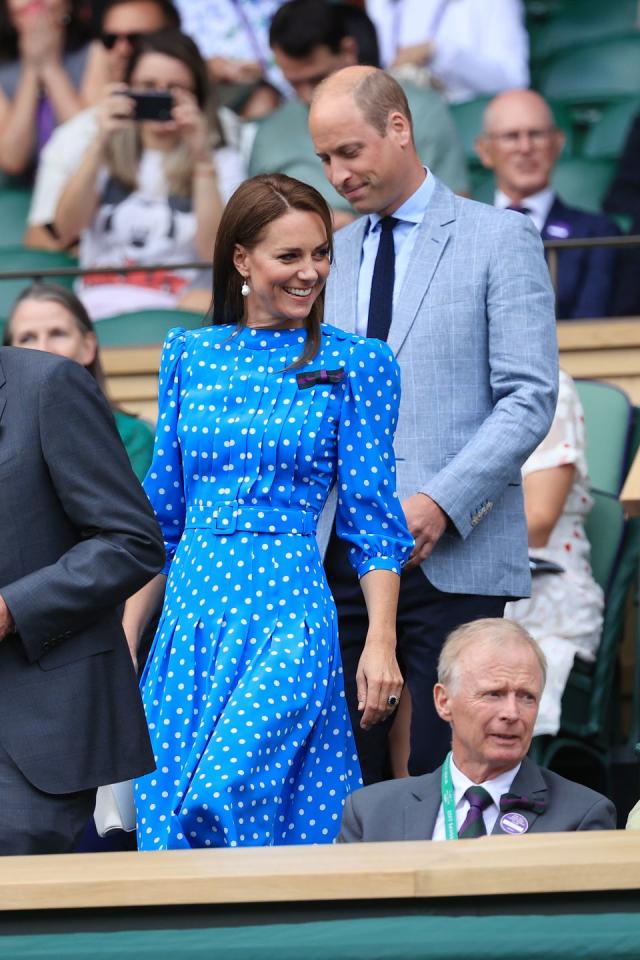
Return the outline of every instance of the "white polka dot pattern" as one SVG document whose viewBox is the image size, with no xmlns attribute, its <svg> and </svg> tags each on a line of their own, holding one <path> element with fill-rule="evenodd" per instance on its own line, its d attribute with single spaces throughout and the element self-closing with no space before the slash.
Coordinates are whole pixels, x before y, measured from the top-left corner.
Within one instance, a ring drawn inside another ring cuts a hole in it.
<svg viewBox="0 0 640 960">
<path fill-rule="evenodd" d="M 303 371 L 344 368 L 347 375 L 337 384 L 323 382 L 301 390 L 294 371 L 284 371 L 303 350 L 305 331 L 239 330 L 228 326 L 170 333 L 161 362 L 160 409 L 154 459 L 144 484 L 166 538 L 168 582 L 161 619 L 141 684 L 158 770 L 136 782 L 139 849 L 329 842 L 337 835 L 345 796 L 361 782 L 344 694 L 334 606 L 312 528 L 334 481 L 339 487 L 338 532 L 351 543 L 351 560 L 360 575 L 377 568 L 399 571 L 412 546 L 395 493 L 392 441 L 399 400 L 399 370 L 388 346 L 325 326 L 319 353 Z M 289 516 L 306 519 L 302 526 L 287 528 Z M 227 536 L 224 526 L 231 516 L 234 530 Z"/>
</svg>

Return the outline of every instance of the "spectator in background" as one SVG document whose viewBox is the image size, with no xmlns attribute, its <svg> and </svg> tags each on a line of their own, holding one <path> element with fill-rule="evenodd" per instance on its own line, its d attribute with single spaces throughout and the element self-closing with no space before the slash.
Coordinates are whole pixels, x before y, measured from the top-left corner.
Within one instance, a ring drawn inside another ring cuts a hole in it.
<svg viewBox="0 0 640 960">
<path fill-rule="evenodd" d="M 324 0 L 292 0 L 281 7 L 272 21 L 270 39 L 276 61 L 298 97 L 284 104 L 260 125 L 254 142 L 249 165 L 251 176 L 275 170 L 303 180 L 318 189 L 334 211 L 337 227 L 351 221 L 355 214 L 348 201 L 337 193 L 325 177 L 308 131 L 308 108 L 316 86 L 335 71 L 360 62 L 360 46 L 366 47 L 366 59 L 370 60 L 376 49 L 373 26 L 366 14 L 344 3 L 329 4 Z M 413 116 L 417 150 L 422 160 L 453 190 L 465 193 L 468 188 L 465 158 L 454 123 L 439 93 L 407 83 L 403 85 Z"/>
<path fill-rule="evenodd" d="M 364 7 L 376 26 L 381 50 L 382 65 L 401 77 L 434 81 L 441 87 L 448 100 L 456 103 L 515 87 L 529 87 L 529 42 L 524 20 L 524 7 L 520 0 L 470 0 L 367 0 Z"/>
<path fill-rule="evenodd" d="M 139 264 L 142 270 L 133 274 L 92 274 L 82 280 L 79 294 L 93 320 L 128 310 L 178 307 L 194 276 L 194 270 L 144 270 L 146 264 L 177 264 L 210 259 L 224 203 L 246 175 L 238 153 L 225 143 L 224 134 L 211 99 L 206 67 L 193 41 L 178 31 L 167 29 L 141 38 L 128 65 L 124 84 L 110 85 L 97 112 L 95 136 L 61 196 L 55 216 L 56 233 L 66 245 L 80 235 L 80 263 L 82 267 L 109 267 Z M 127 95 L 130 90 L 170 92 L 173 102 L 169 119 L 135 121 L 135 101 Z"/>
<path fill-rule="evenodd" d="M 11 175 L 32 174 L 39 154 L 57 124 L 65 123 L 88 104 L 87 73 L 91 38 L 90 11 L 84 0 L 0 0 L 0 169 Z"/>
<path fill-rule="evenodd" d="M 40 248 L 59 249 L 61 245 L 52 228 L 57 203 L 66 183 L 79 164 L 96 131 L 96 111 L 92 108 L 83 111 L 57 128 L 41 154 L 24 242 L 28 246 Z M 101 43 L 95 46 L 92 54 L 91 85 L 99 100 L 105 83 L 122 82 L 132 52 L 135 38 L 165 27 L 179 29 L 180 21 L 178 12 L 169 0 L 112 0 L 106 3 L 102 22 Z"/>
<path fill-rule="evenodd" d="M 564 145 L 564 135 L 555 125 L 553 115 L 546 101 L 534 91 L 512 90 L 499 95 L 491 101 L 485 112 L 483 131 L 476 141 L 476 149 L 483 165 L 495 173 L 496 181 L 495 207 L 517 210 L 530 217 L 544 239 L 603 237 L 619 234 L 617 226 L 607 217 L 567 206 L 556 194 L 551 183 L 553 170 Z M 611 313 L 615 277 L 616 253 L 613 249 L 599 248 L 560 251 L 558 255 L 558 283 L 556 312 L 559 319 L 606 317 Z"/>
<path fill-rule="evenodd" d="M 621 215 L 631 220 L 629 233 L 640 234 L 640 114 L 637 114 L 632 124 L 612 182 L 603 204 L 603 209 L 612 214 Z M 614 296 L 613 313 L 619 316 L 640 316 L 640 248 L 630 248 L 618 252 L 618 269 Z"/>
<path fill-rule="evenodd" d="M 539 571 L 533 570 L 531 597 L 506 604 L 505 616 L 520 623 L 539 643 L 547 661 L 547 680 L 541 700 L 534 733 L 556 735 L 559 729 L 562 697 L 575 657 L 592 663 L 600 642 L 603 618 L 604 594 L 594 579 L 590 562 L 590 545 L 585 532 L 585 520 L 593 505 L 587 467 L 584 416 L 579 397 L 571 377 L 560 370 L 558 403 L 550 432 L 525 463 L 522 470 L 530 556 L 542 562 Z M 559 572 L 544 572 L 544 562 L 558 565 Z"/>
<path fill-rule="evenodd" d="M 152 458 L 154 437 L 153 431 L 147 423 L 123 411 L 109 398 L 96 335 L 91 321 L 83 305 L 72 292 L 56 284 L 36 282 L 21 293 L 13 306 L 4 331 L 3 345 L 36 349 L 66 357 L 79 363 L 91 373 L 108 400 L 120 436 L 134 471 L 140 481 L 144 478 Z"/>
<path fill-rule="evenodd" d="M 220 89 L 223 102 L 240 113 L 246 119 L 254 119 L 267 114 L 277 107 L 281 93 L 290 93 L 281 73 L 274 64 L 268 41 L 269 23 L 283 0 L 177 0 L 182 17 L 184 31 L 196 41 L 207 62 L 212 80 Z"/>
</svg>

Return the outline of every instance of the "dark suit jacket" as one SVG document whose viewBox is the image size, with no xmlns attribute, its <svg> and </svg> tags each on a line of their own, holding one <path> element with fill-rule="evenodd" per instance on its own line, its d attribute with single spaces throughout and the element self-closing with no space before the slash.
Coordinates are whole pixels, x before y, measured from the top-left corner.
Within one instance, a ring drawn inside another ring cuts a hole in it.
<svg viewBox="0 0 640 960">
<path fill-rule="evenodd" d="M 94 380 L 80 365 L 43 352 L 0 347 L 0 591 L 13 616 L 17 631 L 0 643 L 0 743 L 34 786 L 48 793 L 67 793 L 125 779 L 153 770 L 154 765 L 136 678 L 120 624 L 118 605 L 160 570 L 164 555 L 161 536 L 146 497 L 131 470 L 108 406 Z"/>
<path fill-rule="evenodd" d="M 364 788 L 350 795 L 345 804 L 338 842 L 366 842 L 431 839 L 441 801 L 441 767 L 432 773 L 422 776 L 382 782 Z M 581 785 L 572 782 L 536 764 L 525 757 L 510 791 L 518 795 L 546 801 L 546 810 L 541 816 L 524 809 L 517 809 L 529 822 L 529 832 L 563 832 L 567 831 L 613 829 L 616 825 L 616 813 L 613 804 L 605 797 Z M 500 815 L 492 833 L 501 834 Z"/>
<path fill-rule="evenodd" d="M 558 255 L 558 272 L 557 315 L 559 319 L 598 318 L 609 316 L 612 310 L 617 256 L 617 250 L 604 248 L 582 249 L 560 251 Z M 586 238 L 618 235 L 620 231 L 615 223 L 605 216 L 569 207 L 556 197 L 542 232 L 542 239 Z M 561 238 L 559 232 L 565 234 Z"/>
</svg>

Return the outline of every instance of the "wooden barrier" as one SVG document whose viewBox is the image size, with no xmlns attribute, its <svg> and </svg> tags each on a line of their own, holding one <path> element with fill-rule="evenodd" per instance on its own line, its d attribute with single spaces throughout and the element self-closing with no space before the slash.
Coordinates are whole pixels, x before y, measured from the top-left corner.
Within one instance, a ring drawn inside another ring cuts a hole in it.
<svg viewBox="0 0 640 960">
<path fill-rule="evenodd" d="M 640 319 L 598 320 L 557 323 L 561 366 L 575 378 L 606 380 L 618 385 L 628 393 L 634 404 L 640 405 Z M 160 345 L 129 348 L 106 348 L 101 351 L 111 396 L 129 410 L 155 421 L 157 414 L 157 376 L 160 353 Z"/>
</svg>

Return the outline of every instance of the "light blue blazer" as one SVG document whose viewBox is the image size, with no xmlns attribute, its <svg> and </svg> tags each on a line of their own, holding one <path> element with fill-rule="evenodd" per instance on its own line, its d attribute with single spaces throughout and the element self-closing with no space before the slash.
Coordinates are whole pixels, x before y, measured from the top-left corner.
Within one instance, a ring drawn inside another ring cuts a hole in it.
<svg viewBox="0 0 640 960">
<path fill-rule="evenodd" d="M 547 433 L 554 414 L 557 394 L 558 360 L 553 292 L 538 232 L 528 217 L 456 196 L 437 179 L 435 189 L 415 243 L 405 279 L 397 297 L 388 341 L 398 360 L 402 377 L 402 396 L 395 444 L 398 492 L 401 500 L 421 490 L 435 500 L 450 518 L 449 527 L 422 568 L 429 580 L 441 591 L 522 598 L 530 593 L 526 522 L 524 516 L 520 467 Z M 367 217 L 361 218 L 336 234 L 335 257 L 326 292 L 325 320 L 348 331 L 355 331 L 358 275 Z M 330 501 L 321 519 L 318 535 L 321 550 L 326 547 L 332 519 Z"/>
</svg>

